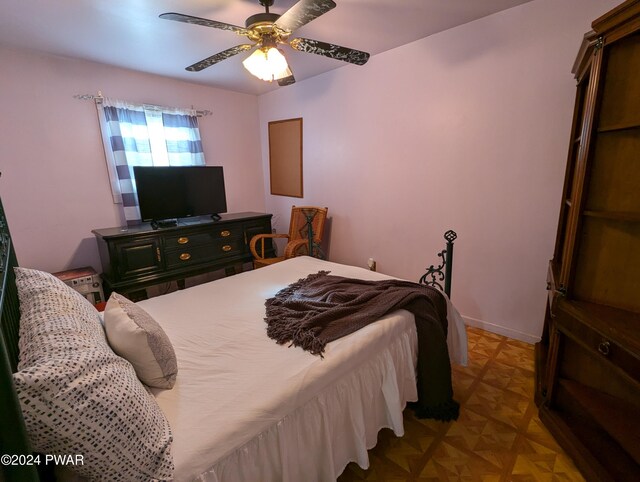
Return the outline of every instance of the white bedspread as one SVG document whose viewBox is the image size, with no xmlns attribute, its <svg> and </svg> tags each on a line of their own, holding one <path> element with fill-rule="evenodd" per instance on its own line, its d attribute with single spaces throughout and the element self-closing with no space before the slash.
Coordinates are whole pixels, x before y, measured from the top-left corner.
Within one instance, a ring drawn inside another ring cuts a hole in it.
<svg viewBox="0 0 640 482">
<path fill-rule="evenodd" d="M 141 302 L 141 306 L 161 324 L 174 344 L 179 366 L 177 381 L 173 390 L 152 390 L 172 427 L 174 439 L 175 480 L 290 482 L 334 481 L 349 461 L 356 461 L 364 468 L 368 467 L 367 449 L 375 445 L 379 428 L 390 426 L 398 436 L 403 434 L 402 411 L 407 401 L 416 400 L 415 374 L 416 336 L 413 315 L 404 310 L 398 310 L 376 323 L 327 345 L 323 359 L 297 348 L 278 345 L 266 336 L 264 301 L 292 282 L 323 269 L 337 275 L 367 279 L 384 279 L 389 277 L 360 268 L 336 264 L 307 257 L 299 257 L 270 267 L 241 274 Z M 463 322 L 450 305 L 449 318 L 449 346 L 453 362 L 466 363 L 466 337 Z"/>
</svg>

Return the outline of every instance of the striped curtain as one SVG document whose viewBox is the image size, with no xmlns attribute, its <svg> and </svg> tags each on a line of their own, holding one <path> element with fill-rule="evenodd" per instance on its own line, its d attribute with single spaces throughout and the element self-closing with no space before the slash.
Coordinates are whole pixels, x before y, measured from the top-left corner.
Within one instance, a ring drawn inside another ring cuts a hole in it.
<svg viewBox="0 0 640 482">
<path fill-rule="evenodd" d="M 141 219 L 133 175 L 133 166 L 153 166 L 153 160 L 145 113 L 143 107 L 108 99 L 104 99 L 102 106 L 104 118 L 104 128 L 108 143 L 104 147 L 110 151 L 113 165 L 112 173 L 115 173 L 117 192 L 123 206 L 125 219 L 128 225 L 140 223 Z"/>
<path fill-rule="evenodd" d="M 204 155 L 198 125 L 198 119 L 196 113 L 187 113 L 174 110 L 170 112 L 168 111 L 162 111 L 162 121 L 166 143 L 167 154 L 170 166 L 201 165 L 205 165 Z"/>
<path fill-rule="evenodd" d="M 97 103 L 114 202 L 123 204 L 124 215 L 127 225 L 139 224 L 141 220 L 133 171 L 133 166 L 172 166 L 205 165 L 196 112 L 191 110 L 184 110 L 132 104 L 127 102 L 104 98 L 101 103 Z"/>
</svg>

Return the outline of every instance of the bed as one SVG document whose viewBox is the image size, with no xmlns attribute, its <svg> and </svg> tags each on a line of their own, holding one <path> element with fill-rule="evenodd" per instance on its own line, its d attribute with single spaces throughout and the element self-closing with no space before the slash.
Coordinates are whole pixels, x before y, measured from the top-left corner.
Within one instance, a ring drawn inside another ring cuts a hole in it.
<svg viewBox="0 0 640 482">
<path fill-rule="evenodd" d="M 160 324 L 173 344 L 180 369 L 172 390 L 150 389 L 171 428 L 174 480 L 231 481 L 334 481 L 349 462 L 354 461 L 364 468 L 368 467 L 367 450 L 375 445 L 378 432 L 383 427 L 391 428 L 398 437 L 403 435 L 402 412 L 408 402 L 417 400 L 416 381 L 417 338 L 413 315 L 404 310 L 397 310 L 366 327 L 328 344 L 322 358 L 299 348 L 279 345 L 265 335 L 264 303 L 281 289 L 311 273 L 325 270 L 339 276 L 376 280 L 388 278 L 384 275 L 363 269 L 301 256 L 263 269 L 248 272 L 137 303 Z M 2 454 L 31 454 L 11 376 L 16 370 L 17 303 L 12 266 L 17 263 L 10 248 L 3 259 L 3 326 L 2 355 L 4 359 L 2 378 Z M 447 342 L 451 361 L 466 364 L 466 337 L 462 320 L 449 301 L 446 312 L 449 322 Z M 39 480 L 33 466 L 12 465 L 4 468 L 6 480 Z M 11 247 L 8 231 L 2 238 L 2 246 Z"/>
</svg>

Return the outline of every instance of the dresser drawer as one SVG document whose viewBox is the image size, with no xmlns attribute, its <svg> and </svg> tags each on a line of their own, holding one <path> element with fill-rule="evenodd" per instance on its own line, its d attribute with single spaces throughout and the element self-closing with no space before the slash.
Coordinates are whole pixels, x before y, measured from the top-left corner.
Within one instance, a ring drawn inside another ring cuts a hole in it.
<svg viewBox="0 0 640 482">
<path fill-rule="evenodd" d="M 223 227 L 210 229 L 205 232 L 185 233 L 178 236 L 167 236 L 164 238 L 165 248 L 169 249 L 186 247 L 199 246 L 213 243 L 217 241 L 239 236 L 241 235 L 241 230 L 239 226 L 233 226 L 229 227 Z"/>
<path fill-rule="evenodd" d="M 206 245 L 194 246 L 185 245 L 179 249 L 165 250 L 165 260 L 168 268 L 173 268 L 190 265 L 242 254 L 244 247 L 243 238 L 238 237 L 228 238 L 213 241 Z"/>
</svg>

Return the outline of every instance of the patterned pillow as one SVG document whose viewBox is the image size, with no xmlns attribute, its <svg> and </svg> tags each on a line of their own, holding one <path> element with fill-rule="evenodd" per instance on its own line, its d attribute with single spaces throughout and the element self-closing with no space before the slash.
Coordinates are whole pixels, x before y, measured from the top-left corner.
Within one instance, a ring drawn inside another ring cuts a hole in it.
<svg viewBox="0 0 640 482">
<path fill-rule="evenodd" d="M 21 319 L 20 324 L 19 351 L 20 355 L 18 370 L 35 365 L 41 361 L 56 357 L 77 349 L 90 349 L 105 339 L 98 312 L 90 302 L 76 291 L 70 288 L 57 278 L 47 273 L 21 268 L 15 268 L 17 286 L 19 290 Z"/>
<path fill-rule="evenodd" d="M 113 351 L 130 362 L 133 366 L 140 380 L 145 384 L 151 387 L 170 389 L 174 385 L 177 374 L 177 362 L 174 350 L 169 339 L 158 323 L 144 310 L 126 298 L 116 293 L 112 293 L 106 305 L 104 316 L 104 323 L 107 339 Z"/>
<path fill-rule="evenodd" d="M 168 480 L 173 476 L 173 464 L 171 452 L 172 436 L 168 422 L 154 399 L 139 381 L 132 366 L 114 353 L 108 345 L 96 310 L 81 296 L 51 274 L 16 267 L 16 280 L 20 302 L 20 370 L 13 376 L 32 446 L 38 452 L 61 455 L 82 454 L 84 464 L 72 467 L 78 474 L 97 480 L 121 481 Z"/>
</svg>

